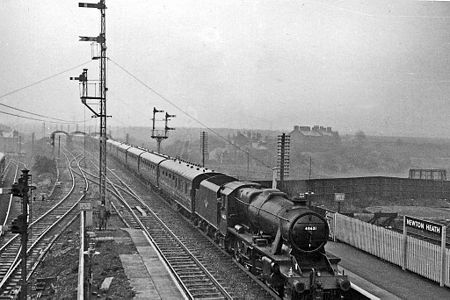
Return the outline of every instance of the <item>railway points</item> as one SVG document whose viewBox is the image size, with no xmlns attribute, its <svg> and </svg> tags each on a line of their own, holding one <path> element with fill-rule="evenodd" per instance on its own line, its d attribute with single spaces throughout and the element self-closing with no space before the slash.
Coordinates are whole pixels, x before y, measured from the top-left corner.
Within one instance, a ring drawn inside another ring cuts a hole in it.
<svg viewBox="0 0 450 300">
<path fill-rule="evenodd" d="M 0 296 L 8 296 L 15 293 L 19 290 L 26 288 L 25 292 L 21 293 L 20 297 L 24 297 L 27 293 L 29 289 L 27 283 L 47 252 L 55 241 L 76 218 L 76 205 L 83 197 L 73 193 L 75 185 L 80 185 L 87 184 L 86 181 L 74 178 L 71 164 L 76 158 L 69 160 L 66 155 L 67 164 L 63 163 L 60 167 L 64 169 L 65 179 L 69 183 L 64 187 L 59 199 L 49 207 L 42 209 L 39 214 L 35 212 L 34 216 L 28 214 L 29 217 L 25 224 L 28 226 L 26 231 L 22 231 L 24 227 L 18 227 L 22 235 L 26 232 L 29 237 L 27 245 L 29 246 L 26 254 L 28 270 L 24 274 L 23 270 L 19 270 L 18 266 L 25 256 L 25 253 L 18 255 L 20 249 L 26 249 L 18 243 L 18 235 L 13 235 L 10 233 L 1 240 L 0 248 L 2 264 L 3 268 L 1 269 Z M 25 189 L 23 184 L 20 189 L 13 187 L 14 195 L 22 194 L 32 189 Z M 18 282 L 22 276 L 22 287 L 19 287 Z M 28 170 L 22 172 L 27 174 Z M 22 178 L 28 178 L 28 174 L 27 176 Z M 33 203 L 32 199 L 29 203 Z"/>
</svg>

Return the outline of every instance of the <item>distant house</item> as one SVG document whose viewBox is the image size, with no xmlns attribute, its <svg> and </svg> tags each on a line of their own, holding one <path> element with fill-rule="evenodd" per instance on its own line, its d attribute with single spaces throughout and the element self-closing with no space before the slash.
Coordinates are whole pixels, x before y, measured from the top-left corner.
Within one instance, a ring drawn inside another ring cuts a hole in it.
<svg viewBox="0 0 450 300">
<path fill-rule="evenodd" d="M 331 127 L 327 127 L 316 125 L 312 127 L 308 126 L 301 126 L 295 125 L 293 131 L 289 133 L 291 141 L 291 149 L 299 151 L 324 151 L 332 149 L 340 144 L 340 137 L 338 131 L 333 131 Z"/>
<path fill-rule="evenodd" d="M 253 157 L 261 160 L 265 158 L 260 158 L 267 156 L 267 151 L 268 147 L 267 142 L 267 137 L 265 138 L 258 132 L 252 132 L 250 131 L 244 132 L 239 131 L 235 134 L 228 136 L 229 144 L 225 145 L 225 147 L 218 147 L 209 152 L 209 159 L 212 160 L 220 161 L 220 163 L 235 163 L 241 159 L 246 160 L 248 159 L 247 152 L 251 153 L 252 158 Z"/>
<path fill-rule="evenodd" d="M 238 146 L 241 147 L 254 149 L 261 150 L 265 150 L 267 149 L 266 145 L 267 143 L 260 133 L 256 132 L 242 132 L 238 131 L 235 135 L 229 138 L 233 144 Z"/>
<path fill-rule="evenodd" d="M 244 134 L 238 131 L 236 135 L 234 136 L 232 140 L 235 145 L 240 146 L 244 146 L 248 145 L 251 141 L 251 138 L 247 135 Z"/>
<path fill-rule="evenodd" d="M 18 152 L 20 148 L 19 142 L 20 142 L 19 136 L 19 132 L 15 130 L 12 130 L 8 128 L 3 127 L 1 128 L 0 129 L 0 152 L 7 153 Z"/>
</svg>

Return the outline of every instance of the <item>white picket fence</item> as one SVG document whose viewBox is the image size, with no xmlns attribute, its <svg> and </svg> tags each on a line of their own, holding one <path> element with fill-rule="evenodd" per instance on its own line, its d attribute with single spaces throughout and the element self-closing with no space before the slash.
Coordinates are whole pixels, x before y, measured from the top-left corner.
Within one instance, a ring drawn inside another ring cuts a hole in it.
<svg viewBox="0 0 450 300">
<path fill-rule="evenodd" d="M 450 249 L 445 249 L 445 254 L 442 256 L 442 250 L 440 245 L 435 245 L 425 241 L 408 236 L 406 240 L 402 234 L 337 213 L 327 215 L 330 225 L 330 231 L 335 239 L 339 240 L 406 269 L 446 286 L 450 287 Z"/>
</svg>

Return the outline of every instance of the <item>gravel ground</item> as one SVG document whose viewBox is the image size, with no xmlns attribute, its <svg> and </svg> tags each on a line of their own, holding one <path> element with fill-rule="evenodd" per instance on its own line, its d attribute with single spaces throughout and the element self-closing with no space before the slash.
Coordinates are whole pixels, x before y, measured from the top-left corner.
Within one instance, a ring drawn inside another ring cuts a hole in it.
<svg viewBox="0 0 450 300">
<path fill-rule="evenodd" d="M 401 216 L 405 215 L 413 217 L 429 219 L 430 220 L 435 220 L 450 219 L 450 210 L 447 208 L 437 208 L 421 206 L 375 206 L 366 208 L 367 211 L 372 212 L 380 212 L 378 211 L 393 213 L 397 213 Z"/>
<path fill-rule="evenodd" d="M 92 272 L 93 276 L 92 299 L 133 299 L 134 293 L 124 272 L 119 256 L 121 254 L 132 254 L 137 252 L 132 242 L 127 233 L 118 228 L 124 225 L 115 217 L 111 216 L 109 223 L 108 231 L 92 231 L 96 236 L 90 239 L 95 243 L 95 251 L 101 253 L 93 257 Z M 32 279 L 31 284 L 35 289 L 38 278 L 53 278 L 52 285 L 53 288 L 46 288 L 45 293 L 48 293 L 47 299 L 75 299 L 77 294 L 78 265 L 79 247 L 80 243 L 79 238 L 79 224 L 75 223 L 71 227 L 55 244 L 46 256 L 44 261 L 37 270 Z M 107 293 L 100 293 L 99 288 L 103 281 L 107 277 L 114 277 L 109 290 Z M 110 237 L 114 238 L 114 240 L 108 239 Z"/>
</svg>

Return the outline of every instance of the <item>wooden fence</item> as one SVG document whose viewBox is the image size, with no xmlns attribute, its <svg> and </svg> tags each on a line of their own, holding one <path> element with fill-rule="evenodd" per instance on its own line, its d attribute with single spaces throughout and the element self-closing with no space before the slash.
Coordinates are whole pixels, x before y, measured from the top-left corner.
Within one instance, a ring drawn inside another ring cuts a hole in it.
<svg viewBox="0 0 450 300">
<path fill-rule="evenodd" d="M 333 239 L 337 239 L 387 261 L 425 277 L 446 286 L 450 287 L 450 249 L 445 249 L 444 256 L 440 245 L 437 245 L 408 236 L 406 240 L 402 234 L 337 213 L 327 213 L 327 218 L 330 224 L 330 230 Z"/>
</svg>

